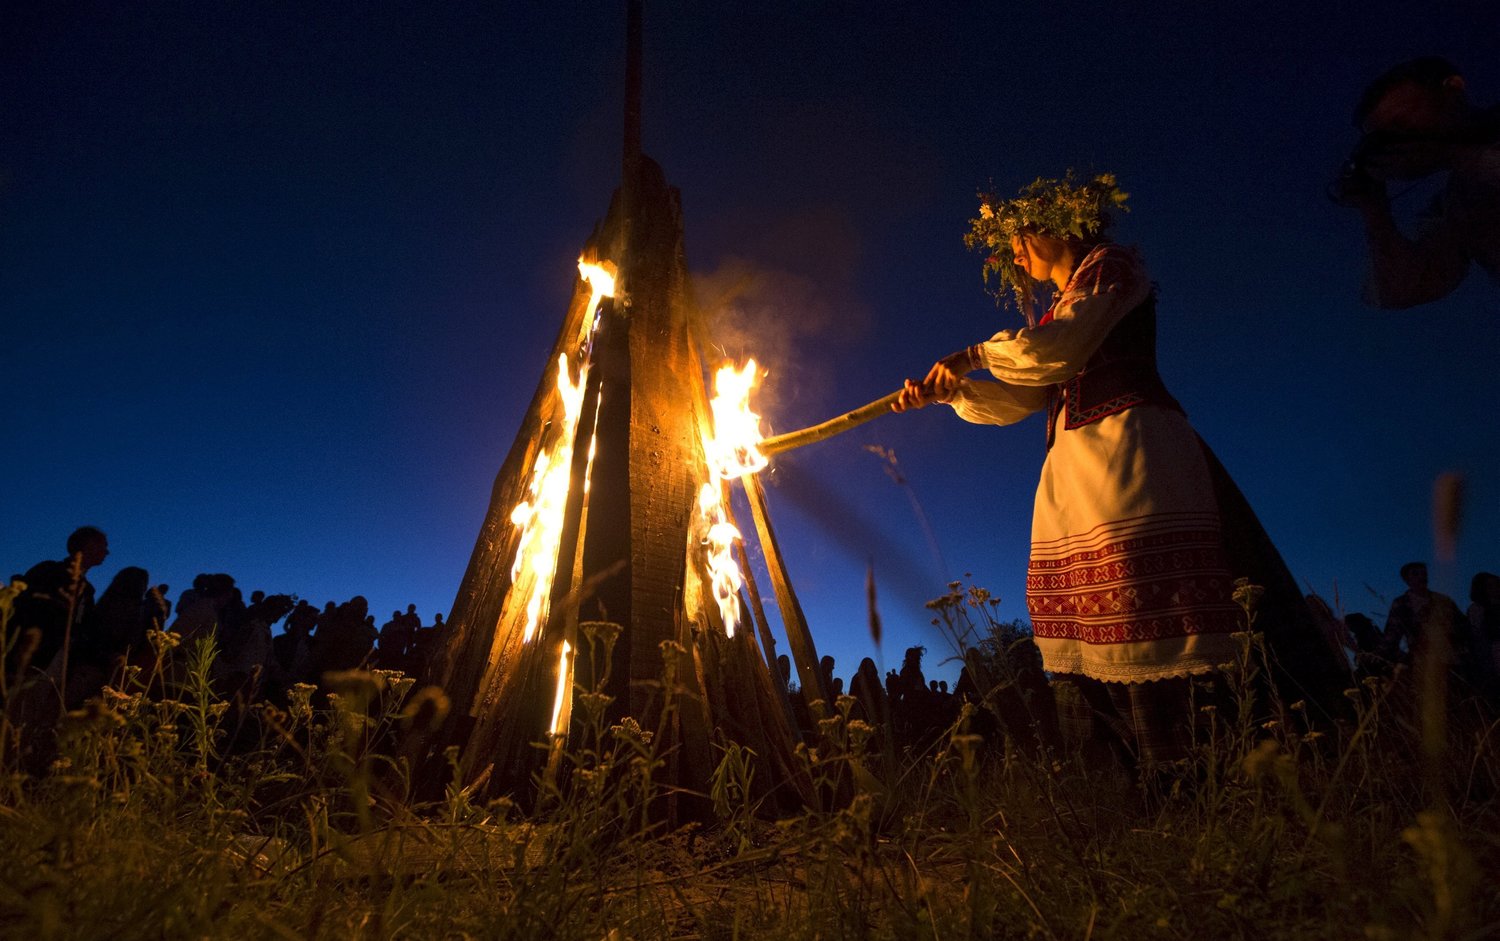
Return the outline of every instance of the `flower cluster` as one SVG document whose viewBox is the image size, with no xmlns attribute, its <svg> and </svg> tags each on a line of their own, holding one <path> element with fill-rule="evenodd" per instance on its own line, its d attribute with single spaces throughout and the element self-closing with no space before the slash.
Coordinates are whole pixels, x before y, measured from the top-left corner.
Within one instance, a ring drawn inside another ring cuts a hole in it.
<svg viewBox="0 0 1500 941">
<path fill-rule="evenodd" d="M 1017 266 L 1011 243 L 1012 237 L 1026 231 L 1062 238 L 1091 239 L 1101 236 L 1111 225 L 1114 211 L 1127 211 L 1128 194 L 1120 190 L 1113 174 L 1100 174 L 1078 183 L 1071 168 L 1062 179 L 1039 178 L 1022 188 L 1016 197 L 1004 200 L 992 192 L 980 191 L 979 216 L 970 220 L 970 231 L 964 236 L 967 247 L 988 253 L 983 270 L 985 283 L 993 286 L 997 299 L 1003 299 L 1005 289 L 1009 289 L 1020 304 L 1033 287 L 1033 281 Z"/>
</svg>

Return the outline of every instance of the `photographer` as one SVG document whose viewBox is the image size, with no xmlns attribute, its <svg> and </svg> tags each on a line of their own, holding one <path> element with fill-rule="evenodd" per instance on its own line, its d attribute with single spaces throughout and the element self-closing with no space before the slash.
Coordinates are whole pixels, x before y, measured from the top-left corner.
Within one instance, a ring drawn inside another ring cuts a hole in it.
<svg viewBox="0 0 1500 941">
<path fill-rule="evenodd" d="M 1399 64 L 1376 79 L 1364 92 L 1354 113 L 1354 123 L 1363 135 L 1331 193 L 1337 202 L 1361 211 L 1373 266 L 1365 299 L 1374 306 L 1391 309 L 1407 308 L 1438 300 L 1458 288 L 1473 261 L 1500 280 L 1500 108 L 1478 109 L 1468 102 L 1463 77 L 1443 58 L 1427 57 Z M 1416 181 L 1447 170 L 1447 184 L 1422 215 L 1415 239 L 1403 234 L 1394 220 L 1386 187 L 1387 181 Z"/>
</svg>

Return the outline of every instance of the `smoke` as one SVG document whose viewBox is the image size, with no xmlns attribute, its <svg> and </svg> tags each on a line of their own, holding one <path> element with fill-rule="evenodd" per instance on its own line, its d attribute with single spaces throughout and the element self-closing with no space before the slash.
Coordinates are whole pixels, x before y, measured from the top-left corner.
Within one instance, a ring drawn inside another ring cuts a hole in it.
<svg viewBox="0 0 1500 941">
<path fill-rule="evenodd" d="M 791 461 L 781 460 L 768 480 L 773 485 L 775 497 L 793 504 L 802 515 L 817 524 L 822 533 L 849 558 L 871 560 L 884 596 L 900 600 L 902 608 L 920 612 L 926 601 L 943 594 L 947 577 L 922 550 L 924 546 L 920 539 L 900 538 L 869 517 L 872 508 L 857 503 L 848 496 L 848 489 L 828 482 L 814 472 Z M 889 523 L 889 506 L 881 509 L 883 522 Z M 897 525 L 898 530 L 910 533 L 911 525 Z"/>
<path fill-rule="evenodd" d="M 768 433 L 789 430 L 803 423 L 820 420 L 835 396 L 839 367 L 848 363 L 841 355 L 869 331 L 870 309 L 859 297 L 856 269 L 860 253 L 857 227 L 832 209 L 810 209 L 737 236 L 738 253 L 724 257 L 713 270 L 692 275 L 693 299 L 705 332 L 709 368 L 724 358 L 739 362 L 752 357 L 762 366 L 763 378 L 753 400 Z"/>
</svg>

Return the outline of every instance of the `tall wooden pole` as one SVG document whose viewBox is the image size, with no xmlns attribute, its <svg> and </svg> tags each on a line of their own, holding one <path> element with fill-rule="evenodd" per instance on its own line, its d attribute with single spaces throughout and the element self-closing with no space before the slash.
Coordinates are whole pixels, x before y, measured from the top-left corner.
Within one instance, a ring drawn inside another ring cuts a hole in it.
<svg viewBox="0 0 1500 941">
<path fill-rule="evenodd" d="M 765 492 L 759 476 L 752 473 L 741 478 L 747 495 L 787 637 L 806 702 L 811 707 L 814 702 L 822 702 L 832 709 L 832 695 L 823 682 L 818 655 L 804 615 L 791 583 L 779 545 L 772 527 Z"/>
<path fill-rule="evenodd" d="M 627 0 L 627 25 L 626 72 L 623 122 L 622 186 L 627 217 L 634 208 L 635 187 L 642 155 L 641 121 L 642 103 L 643 8 L 643 0 Z"/>
</svg>

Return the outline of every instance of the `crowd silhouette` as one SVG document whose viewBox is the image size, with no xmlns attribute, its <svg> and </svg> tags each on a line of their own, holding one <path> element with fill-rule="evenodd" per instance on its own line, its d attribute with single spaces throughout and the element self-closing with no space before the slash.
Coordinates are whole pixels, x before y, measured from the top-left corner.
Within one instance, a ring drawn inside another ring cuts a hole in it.
<svg viewBox="0 0 1500 941">
<path fill-rule="evenodd" d="M 157 654 L 152 632 L 160 632 L 176 646 L 211 636 L 216 651 L 209 674 L 215 692 L 239 711 L 260 700 L 285 705 L 294 686 L 305 683 L 326 692 L 330 676 L 356 669 L 392 670 L 432 683 L 448 631 L 440 613 L 426 626 L 413 604 L 378 627 L 363 595 L 319 608 L 290 594 L 253 591 L 247 601 L 232 575 L 203 573 L 171 603 L 169 585 L 152 583 L 146 568 L 122 567 L 98 598 L 87 574 L 110 554 L 106 535 L 95 527 L 81 527 L 68 538 L 64 559 L 42 561 L 11 580 L 9 628 L 5 636 L 5 691 L 14 719 L 34 728 L 54 725 L 63 710 L 78 709 L 118 676 L 122 667 L 148 665 Z M 1006 738 L 1026 749 L 1069 740 L 1067 722 L 1059 723 L 1058 699 L 1068 692 L 1051 684 L 1025 628 L 1014 626 L 986 653 L 979 647 L 966 650 L 956 685 L 924 676 L 925 646 L 907 647 L 901 665 L 881 676 L 874 660 L 866 656 L 847 682 L 837 675 L 834 657 L 821 658 L 818 680 L 834 699 L 844 696 L 849 715 L 887 733 L 897 749 L 925 748 L 951 728 L 966 703 L 971 704 L 971 730 L 988 739 Z M 1454 599 L 1429 589 L 1426 564 L 1412 561 L 1399 570 L 1407 589 L 1391 601 L 1383 627 L 1359 611 L 1340 615 L 1315 595 L 1307 596 L 1328 641 L 1349 668 L 1351 686 L 1368 677 L 1393 678 L 1417 659 L 1434 657 L 1447 666 L 1453 694 L 1500 704 L 1500 575 L 1481 571 L 1472 577 L 1466 611 Z M 805 693 L 794 681 L 789 657 L 779 657 L 779 675 L 795 722 L 805 734 L 815 734 L 818 722 Z"/>
<path fill-rule="evenodd" d="M 10 580 L 23 586 L 14 595 L 6 641 L 5 689 L 17 692 L 30 681 L 60 691 L 60 708 L 75 709 L 101 692 L 122 667 L 148 665 L 156 655 L 150 632 L 166 632 L 180 645 L 211 636 L 215 647 L 210 676 L 216 694 L 239 706 L 262 700 L 284 703 L 296 683 L 324 687 L 330 674 L 353 669 L 387 669 L 426 677 L 443 645 L 446 628 L 440 613 L 426 626 L 412 604 L 378 630 L 363 595 L 318 607 L 291 594 L 253 591 L 247 601 L 232 575 L 221 573 L 200 573 L 172 604 L 168 584 L 152 584 L 147 570 L 133 565 L 121 569 L 97 599 L 87 573 L 109 555 L 107 536 L 95 527 L 81 527 L 68 538 L 66 558 L 40 562 Z M 34 718 L 48 713 L 31 710 Z"/>
</svg>

